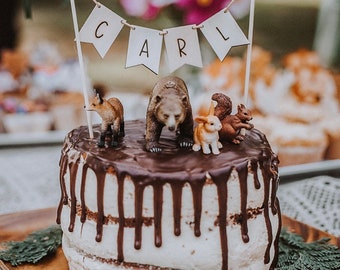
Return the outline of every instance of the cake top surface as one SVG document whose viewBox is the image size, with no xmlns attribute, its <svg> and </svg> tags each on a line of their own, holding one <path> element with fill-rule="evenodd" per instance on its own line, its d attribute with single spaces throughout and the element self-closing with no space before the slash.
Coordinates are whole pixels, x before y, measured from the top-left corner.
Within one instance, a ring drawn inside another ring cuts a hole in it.
<svg viewBox="0 0 340 270">
<path fill-rule="evenodd" d="M 95 168 L 98 160 L 104 166 L 106 171 L 111 167 L 120 168 L 121 173 L 125 173 L 142 176 L 149 172 L 158 173 L 164 177 L 173 173 L 180 172 L 184 178 L 188 179 L 188 175 L 192 176 L 196 174 L 200 175 L 209 171 L 216 170 L 227 167 L 236 167 L 241 164 L 245 166 L 250 161 L 264 161 L 266 160 L 275 161 L 276 156 L 273 154 L 264 134 L 255 129 L 246 132 L 245 140 L 240 145 L 224 142 L 220 155 L 204 155 L 203 153 L 177 147 L 175 133 L 165 130 L 159 142 L 164 148 L 162 152 L 156 153 L 151 153 L 145 150 L 144 129 L 146 123 L 142 120 L 134 120 L 132 121 L 126 121 L 125 130 L 125 137 L 120 138 L 118 146 L 114 148 L 103 148 L 97 147 L 96 140 L 100 132 L 100 126 L 95 124 L 94 129 L 95 139 L 89 139 L 87 126 L 83 126 L 70 132 L 64 146 L 64 152 L 71 147 L 86 155 L 86 162 L 90 167 Z M 186 176 L 183 172 L 187 172 Z"/>
</svg>

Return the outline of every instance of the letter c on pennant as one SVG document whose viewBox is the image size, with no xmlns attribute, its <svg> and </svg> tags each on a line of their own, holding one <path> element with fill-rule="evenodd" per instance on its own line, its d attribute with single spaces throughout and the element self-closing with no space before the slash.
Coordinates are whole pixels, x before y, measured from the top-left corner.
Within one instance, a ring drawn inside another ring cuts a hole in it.
<svg viewBox="0 0 340 270">
<path fill-rule="evenodd" d="M 104 21 L 100 23 L 97 27 L 95 32 L 95 36 L 96 38 L 100 38 L 103 37 L 104 34 L 98 34 L 98 31 L 100 27 L 104 24 L 107 26 L 108 26 L 108 22 L 106 21 Z"/>
</svg>

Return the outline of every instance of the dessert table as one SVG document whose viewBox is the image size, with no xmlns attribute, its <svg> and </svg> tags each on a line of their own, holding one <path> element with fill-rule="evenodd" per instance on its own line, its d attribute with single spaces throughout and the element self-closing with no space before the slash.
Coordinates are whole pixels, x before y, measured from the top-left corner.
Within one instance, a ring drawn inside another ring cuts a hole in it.
<svg viewBox="0 0 340 270">
<path fill-rule="evenodd" d="M 59 161 L 61 150 L 61 143 L 53 144 L 10 147 L 0 147 L 0 162 L 1 166 L 0 175 L 0 242 L 15 240 L 21 240 L 31 232 L 48 227 L 55 224 L 56 214 L 56 207 L 60 199 L 59 176 Z M 283 215 L 283 226 L 300 235 L 307 241 L 314 241 L 324 237 L 331 238 L 331 243 L 340 247 L 340 228 L 338 224 L 339 217 L 340 167 L 340 159 L 316 164 L 310 164 L 280 168 L 280 184 L 278 194 Z M 24 265 L 17 267 L 13 267 L 0 261 L 0 270 L 15 269 L 61 269 L 68 269 L 66 260 L 60 247 L 56 254 L 45 259 L 37 265 Z M 324 227 L 318 225 L 317 220 L 328 220 Z M 309 212 L 314 208 L 314 214 Z M 317 196 L 318 200 L 312 199 Z M 326 210 L 322 208 L 326 205 Z"/>
</svg>

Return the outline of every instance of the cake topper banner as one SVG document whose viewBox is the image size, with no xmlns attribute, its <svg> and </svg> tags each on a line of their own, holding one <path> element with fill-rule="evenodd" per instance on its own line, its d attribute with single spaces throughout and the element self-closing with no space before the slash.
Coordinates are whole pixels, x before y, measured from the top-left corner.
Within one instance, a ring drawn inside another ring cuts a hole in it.
<svg viewBox="0 0 340 270">
<path fill-rule="evenodd" d="M 126 62 L 126 68 L 142 64 L 148 68 L 152 71 L 157 74 L 159 69 L 162 47 L 162 41 L 163 37 L 160 35 L 158 30 L 136 26 L 135 27 L 131 27 L 129 40 L 128 45 L 127 57 Z"/>
<path fill-rule="evenodd" d="M 92 43 L 97 50 L 103 59 L 107 52 L 117 37 L 124 25 L 120 22 L 124 19 L 120 17 L 120 16 L 113 12 L 109 9 L 102 5 L 96 5 L 84 24 L 79 33 L 79 37 L 81 42 Z"/>
<path fill-rule="evenodd" d="M 203 23 L 200 29 L 220 60 L 220 61 L 224 61 L 223 60 L 233 46 L 237 46 L 249 44 L 248 40 L 232 16 L 230 12 L 226 12 L 222 10 L 205 21 Z"/>
<path fill-rule="evenodd" d="M 202 67 L 202 60 L 197 30 L 192 24 L 187 26 L 177 27 L 173 28 L 165 29 L 165 33 L 164 38 L 166 50 L 168 57 L 168 64 L 171 72 L 172 72 L 185 64 L 188 64 L 199 67 Z"/>
<path fill-rule="evenodd" d="M 206 20 L 201 25 L 190 25 L 171 28 L 161 31 L 128 24 L 124 19 L 103 5 L 97 3 L 81 29 L 79 35 L 81 42 L 92 43 L 102 58 L 104 57 L 122 29 L 124 25 L 130 27 L 130 32 L 126 64 L 126 68 L 138 65 L 144 65 L 158 75 L 158 73 L 162 50 L 163 36 L 165 45 L 170 73 L 186 64 L 202 67 L 202 59 L 197 29 L 200 29 L 220 60 L 224 59 L 232 47 L 249 44 L 248 40 L 231 14 L 224 9 Z"/>
</svg>

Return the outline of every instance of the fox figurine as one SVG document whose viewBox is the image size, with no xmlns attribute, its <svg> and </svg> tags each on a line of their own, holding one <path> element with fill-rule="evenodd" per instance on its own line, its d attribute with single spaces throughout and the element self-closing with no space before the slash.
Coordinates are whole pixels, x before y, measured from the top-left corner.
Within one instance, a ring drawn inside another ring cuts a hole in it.
<svg viewBox="0 0 340 270">
<path fill-rule="evenodd" d="M 105 137 L 111 135 L 112 137 L 111 146 L 115 148 L 118 144 L 118 137 L 125 137 L 124 122 L 124 109 L 122 104 L 119 99 L 114 97 L 107 99 L 102 98 L 97 92 L 96 96 L 92 98 L 87 108 L 85 105 L 85 109 L 89 111 L 95 111 L 99 114 L 102 119 L 100 137 L 97 145 L 100 147 L 105 147 Z"/>
</svg>

